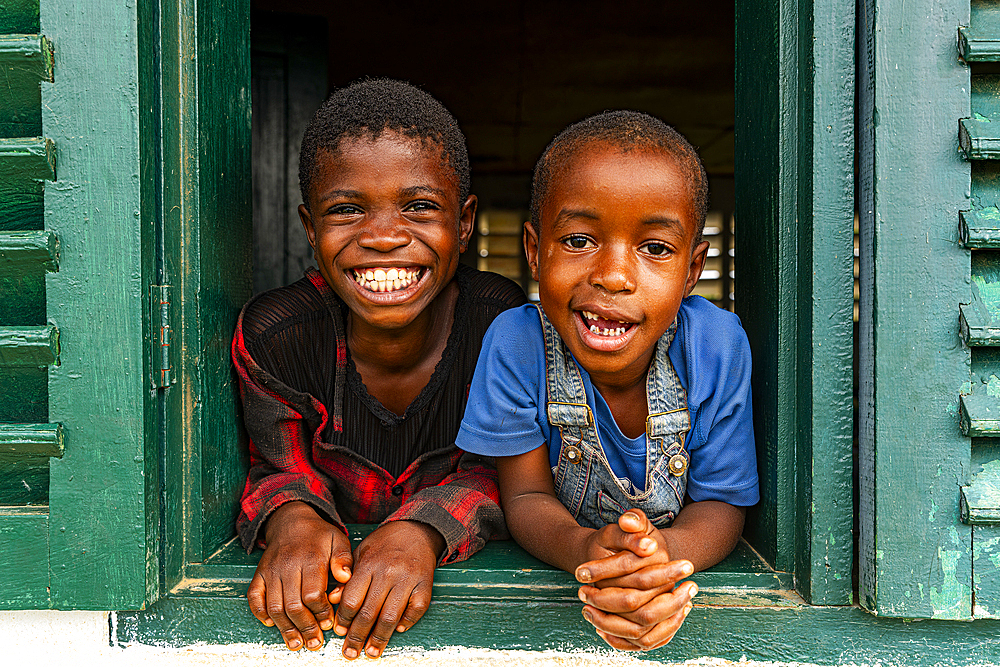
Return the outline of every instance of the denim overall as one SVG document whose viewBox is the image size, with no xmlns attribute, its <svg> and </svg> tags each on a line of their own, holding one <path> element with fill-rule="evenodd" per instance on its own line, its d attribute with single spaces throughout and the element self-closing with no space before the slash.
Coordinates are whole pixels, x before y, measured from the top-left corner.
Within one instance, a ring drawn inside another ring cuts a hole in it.
<svg viewBox="0 0 1000 667">
<path fill-rule="evenodd" d="M 658 341 L 646 381 L 648 416 L 646 422 L 646 481 L 644 489 L 635 495 L 624 489 L 609 465 L 601 445 L 593 414 L 587 402 L 581 374 L 574 360 L 553 325 L 539 308 L 544 335 L 546 356 L 547 416 L 550 425 L 559 427 L 562 441 L 557 465 L 553 469 L 555 492 L 581 526 L 597 528 L 616 522 L 622 513 L 632 508 L 641 509 L 655 526 L 669 527 L 682 506 L 687 484 L 687 471 L 690 455 L 684 448 L 684 437 L 691 427 L 685 392 L 668 356 L 668 350 L 676 331 L 676 320 Z"/>
</svg>

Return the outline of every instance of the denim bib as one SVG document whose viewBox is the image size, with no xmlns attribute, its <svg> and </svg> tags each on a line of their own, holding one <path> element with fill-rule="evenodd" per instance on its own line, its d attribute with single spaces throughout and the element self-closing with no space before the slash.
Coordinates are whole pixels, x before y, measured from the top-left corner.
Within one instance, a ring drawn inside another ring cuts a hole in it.
<svg viewBox="0 0 1000 667">
<path fill-rule="evenodd" d="M 648 416 L 646 422 L 646 462 L 645 487 L 636 495 L 625 489 L 611 469 L 601 445 L 593 413 L 587 402 L 582 377 L 576 363 L 554 327 L 539 306 L 539 313 L 544 334 L 546 359 L 547 417 L 550 425 L 560 428 L 561 442 L 558 463 L 553 469 L 555 492 L 581 526 L 597 528 L 616 522 L 622 513 L 633 508 L 642 510 L 655 526 L 668 527 L 682 507 L 687 485 L 687 470 L 691 455 L 684 449 L 684 439 L 691 426 L 685 391 L 667 355 L 677 327 L 676 320 L 658 341 L 646 380 Z"/>
</svg>

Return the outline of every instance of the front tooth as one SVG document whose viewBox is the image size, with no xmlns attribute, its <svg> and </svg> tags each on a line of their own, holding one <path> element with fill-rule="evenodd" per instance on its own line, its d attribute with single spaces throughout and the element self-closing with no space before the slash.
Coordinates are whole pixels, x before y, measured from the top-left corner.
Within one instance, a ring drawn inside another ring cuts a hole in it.
<svg viewBox="0 0 1000 667">
<path fill-rule="evenodd" d="M 373 271 L 369 269 L 365 272 L 364 276 L 367 281 L 371 281 L 374 279 L 374 275 Z"/>
<path fill-rule="evenodd" d="M 397 269 L 392 268 L 386 274 L 386 280 L 395 281 L 399 276 Z"/>
<path fill-rule="evenodd" d="M 374 278 L 377 282 L 381 282 L 385 281 L 386 277 L 386 273 L 380 269 L 376 269 L 374 272 Z"/>
<path fill-rule="evenodd" d="M 370 280 L 367 284 L 369 290 L 372 291 L 377 291 L 377 285 L 378 285 L 374 280 Z"/>
<path fill-rule="evenodd" d="M 377 281 L 378 291 L 382 292 L 386 291 L 386 284 L 384 280 L 380 281 Z"/>
<path fill-rule="evenodd" d="M 608 328 L 604 328 L 603 331 L 603 335 L 607 336 L 608 334 L 609 336 L 609 330 Z"/>
<path fill-rule="evenodd" d="M 402 281 L 398 279 L 394 279 L 393 282 L 393 287 L 396 291 L 397 290 L 401 289 L 402 285 Z"/>
<path fill-rule="evenodd" d="M 592 324 L 588 327 L 593 333 L 597 334 L 601 333 L 599 329 L 596 325 Z"/>
</svg>

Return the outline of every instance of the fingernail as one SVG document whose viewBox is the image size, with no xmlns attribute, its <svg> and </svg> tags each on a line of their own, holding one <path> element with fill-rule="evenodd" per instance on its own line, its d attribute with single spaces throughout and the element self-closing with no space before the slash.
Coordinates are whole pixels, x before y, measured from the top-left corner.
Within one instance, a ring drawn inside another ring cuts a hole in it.
<svg viewBox="0 0 1000 667">
<path fill-rule="evenodd" d="M 683 617 L 686 618 L 693 608 L 692 605 L 689 604 L 684 608 L 683 613 Z"/>
<path fill-rule="evenodd" d="M 314 638 L 311 638 L 307 643 L 307 647 L 311 649 L 315 649 L 319 647 L 321 643 L 318 639 Z"/>
<path fill-rule="evenodd" d="M 692 598 L 696 595 L 697 595 L 699 590 L 697 585 L 696 584 L 692 584 L 692 585 L 689 590 L 690 590 L 690 597 Z"/>
<path fill-rule="evenodd" d="M 398 627 L 397 625 L 396 631 L 401 633 L 406 631 L 406 626 L 404 625 L 399 625 Z"/>
<path fill-rule="evenodd" d="M 576 577 L 578 581 L 585 582 L 590 582 L 592 579 L 592 574 L 590 570 L 585 568 L 581 568 L 576 571 Z"/>
<path fill-rule="evenodd" d="M 356 658 L 358 654 L 357 650 L 353 648 L 345 648 L 343 652 L 344 656 L 348 659 L 352 660 Z"/>
<path fill-rule="evenodd" d="M 685 562 L 682 566 L 682 574 L 685 576 L 690 576 L 694 571 L 693 565 L 689 562 Z"/>
<path fill-rule="evenodd" d="M 272 627 L 274 626 L 274 622 L 270 619 L 269 618 L 263 621 L 262 621 L 264 625 L 268 627 Z"/>
<path fill-rule="evenodd" d="M 587 601 L 587 597 L 585 593 L 581 590 L 578 592 L 578 596 L 580 600 L 580 601 L 586 603 Z"/>
<path fill-rule="evenodd" d="M 299 640 L 294 639 L 288 641 L 287 645 L 290 650 L 297 650 L 301 645 Z"/>
<path fill-rule="evenodd" d="M 373 646 L 368 648 L 366 652 L 369 657 L 373 658 L 377 658 L 379 655 L 379 650 L 375 647 Z"/>
<path fill-rule="evenodd" d="M 644 551 L 651 549 L 655 546 L 655 542 L 649 538 L 642 538 L 639 543 L 639 548 Z"/>
<path fill-rule="evenodd" d="M 334 627 L 334 631 L 336 635 L 342 636 L 346 635 L 348 631 L 348 628 L 338 624 Z"/>
<path fill-rule="evenodd" d="M 325 631 L 330 630 L 334 625 L 332 621 L 328 619 L 325 619 L 320 621 L 320 627 Z"/>
<path fill-rule="evenodd" d="M 592 624 L 594 623 L 593 618 L 590 612 L 588 611 L 584 611 L 583 614 L 584 618 L 590 623 Z"/>
</svg>

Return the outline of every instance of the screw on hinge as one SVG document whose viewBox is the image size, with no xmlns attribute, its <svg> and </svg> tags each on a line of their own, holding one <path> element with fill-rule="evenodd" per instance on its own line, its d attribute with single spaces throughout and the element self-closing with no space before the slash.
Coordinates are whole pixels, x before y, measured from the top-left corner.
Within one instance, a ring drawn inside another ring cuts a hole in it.
<svg viewBox="0 0 1000 667">
<path fill-rule="evenodd" d="M 170 285 L 152 285 L 152 308 L 151 313 L 155 329 L 158 324 L 159 334 L 154 336 L 152 362 L 154 388 L 168 388 L 172 382 L 172 375 L 170 361 L 171 330 L 170 325 Z"/>
</svg>

